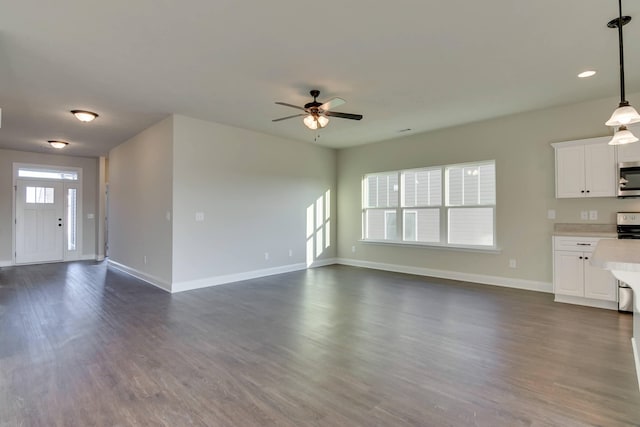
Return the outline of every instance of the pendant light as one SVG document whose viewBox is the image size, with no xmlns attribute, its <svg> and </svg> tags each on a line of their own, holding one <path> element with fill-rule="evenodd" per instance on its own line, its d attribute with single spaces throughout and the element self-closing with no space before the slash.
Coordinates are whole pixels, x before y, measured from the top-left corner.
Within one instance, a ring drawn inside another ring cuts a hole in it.
<svg viewBox="0 0 640 427">
<path fill-rule="evenodd" d="M 618 0 L 619 6 L 619 17 L 608 22 L 607 26 L 610 28 L 618 28 L 620 68 L 620 102 L 618 107 L 606 123 L 607 126 L 618 127 L 618 128 L 609 144 L 616 145 L 626 144 L 638 141 L 638 139 L 627 129 L 626 125 L 633 123 L 640 122 L 640 116 L 637 111 L 633 108 L 625 98 L 624 60 L 623 41 L 623 31 L 622 27 L 631 21 L 631 16 L 622 16 L 622 0 Z"/>
</svg>

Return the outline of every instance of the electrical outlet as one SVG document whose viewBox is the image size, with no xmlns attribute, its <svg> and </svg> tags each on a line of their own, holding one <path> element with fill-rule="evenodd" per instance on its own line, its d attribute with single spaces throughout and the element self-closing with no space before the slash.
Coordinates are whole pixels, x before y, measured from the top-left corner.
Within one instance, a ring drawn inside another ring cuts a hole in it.
<svg viewBox="0 0 640 427">
<path fill-rule="evenodd" d="M 293 256 L 293 250 L 291 249 L 290 248 L 288 252 L 290 258 L 291 257 Z"/>
<path fill-rule="evenodd" d="M 203 222 L 205 218 L 205 216 L 204 212 L 196 212 L 195 215 L 195 220 L 198 222 Z"/>
<path fill-rule="evenodd" d="M 555 219 L 556 217 L 556 211 L 553 209 L 549 209 L 547 213 L 547 218 L 550 219 Z"/>
<path fill-rule="evenodd" d="M 147 258 L 146 254 L 143 258 L 143 261 L 146 266 L 147 263 Z"/>
<path fill-rule="evenodd" d="M 355 253 L 356 251 L 356 247 L 354 244 L 351 249 L 352 253 Z"/>
<path fill-rule="evenodd" d="M 598 218 L 598 211 L 596 210 L 592 210 L 590 211 L 589 212 L 589 220 L 597 220 Z"/>
<path fill-rule="evenodd" d="M 517 268 L 517 263 L 516 259 L 509 259 L 509 267 L 512 268 Z"/>
<path fill-rule="evenodd" d="M 264 255 L 265 260 L 269 260 L 269 252 L 265 252 Z"/>
<path fill-rule="evenodd" d="M 587 211 L 581 211 L 580 215 L 580 219 L 583 220 L 588 220 L 589 218 L 589 212 Z"/>
</svg>

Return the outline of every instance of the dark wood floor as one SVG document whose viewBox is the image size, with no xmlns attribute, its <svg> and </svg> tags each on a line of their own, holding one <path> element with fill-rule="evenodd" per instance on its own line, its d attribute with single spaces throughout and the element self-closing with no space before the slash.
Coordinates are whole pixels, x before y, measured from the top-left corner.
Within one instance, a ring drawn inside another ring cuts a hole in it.
<svg viewBox="0 0 640 427">
<path fill-rule="evenodd" d="M 101 264 L 79 263 L 0 268 L 0 426 L 13 426 L 391 426 L 640 426 L 640 400 L 630 344 L 632 316 L 604 310 L 553 303 L 551 295 L 340 266 L 332 266 L 171 295 Z"/>
</svg>

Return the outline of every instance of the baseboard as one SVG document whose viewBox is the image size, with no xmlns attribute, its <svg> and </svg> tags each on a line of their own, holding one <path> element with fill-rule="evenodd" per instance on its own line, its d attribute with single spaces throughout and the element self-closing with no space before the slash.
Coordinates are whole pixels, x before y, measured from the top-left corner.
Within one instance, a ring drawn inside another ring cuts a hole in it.
<svg viewBox="0 0 640 427">
<path fill-rule="evenodd" d="M 320 267 L 337 264 L 339 259 L 335 258 L 326 258 L 328 259 L 317 260 L 312 262 L 308 267 L 309 268 L 313 268 Z"/>
<path fill-rule="evenodd" d="M 79 260 L 96 260 L 96 255 L 94 254 L 84 254 L 77 259 Z"/>
<path fill-rule="evenodd" d="M 452 271 L 400 265 L 374 262 L 343 258 L 337 258 L 335 263 L 351 266 L 368 268 L 380 270 L 440 278 L 484 284 L 512 288 L 535 291 L 548 293 L 552 293 L 553 288 L 552 283 L 485 275 L 458 272 Z"/>
<path fill-rule="evenodd" d="M 13 266 L 13 261 L 11 260 L 0 260 L 0 268 L 3 267 L 8 267 Z"/>
<path fill-rule="evenodd" d="M 225 284 L 235 282 L 254 279 L 268 276 L 296 271 L 304 270 L 308 268 L 318 267 L 324 265 L 328 265 L 336 262 L 325 263 L 322 261 L 317 261 L 308 266 L 304 263 L 300 263 L 250 271 L 225 275 L 208 277 L 206 278 L 180 282 L 173 282 L 171 289 L 172 293 L 180 292 Z"/>
<path fill-rule="evenodd" d="M 561 295 L 555 295 L 554 301 L 560 303 L 566 303 L 570 304 L 587 306 L 591 307 L 614 310 L 618 310 L 618 303 L 614 301 L 608 301 L 598 300 L 580 297 Z"/>
<path fill-rule="evenodd" d="M 157 287 L 168 292 L 171 292 L 171 285 L 162 280 L 161 279 L 120 263 L 114 261 L 110 259 L 107 264 L 112 267 Z"/>
<path fill-rule="evenodd" d="M 640 350 L 638 346 L 638 341 L 634 338 L 636 337 L 632 337 L 631 340 L 635 362 L 636 372 L 638 382 L 639 390 L 640 388 Z M 634 313 L 634 316 L 638 314 L 639 313 Z"/>
</svg>

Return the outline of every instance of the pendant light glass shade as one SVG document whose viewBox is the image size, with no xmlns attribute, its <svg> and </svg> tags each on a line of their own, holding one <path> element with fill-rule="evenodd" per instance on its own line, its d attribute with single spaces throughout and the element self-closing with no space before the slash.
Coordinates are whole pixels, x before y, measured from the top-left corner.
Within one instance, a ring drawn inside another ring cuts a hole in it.
<svg viewBox="0 0 640 427">
<path fill-rule="evenodd" d="M 633 143 L 639 140 L 632 132 L 628 130 L 626 126 L 621 125 L 614 135 L 611 141 L 609 141 L 608 145 L 621 145 Z"/>
<path fill-rule="evenodd" d="M 609 120 L 605 124 L 608 126 L 621 126 L 634 123 L 640 122 L 640 114 L 631 106 L 627 104 L 619 107 L 615 110 Z"/>
<path fill-rule="evenodd" d="M 324 116 L 320 116 L 308 115 L 303 120 L 304 123 L 309 129 L 314 130 L 325 127 L 328 123 L 329 119 Z"/>
</svg>

